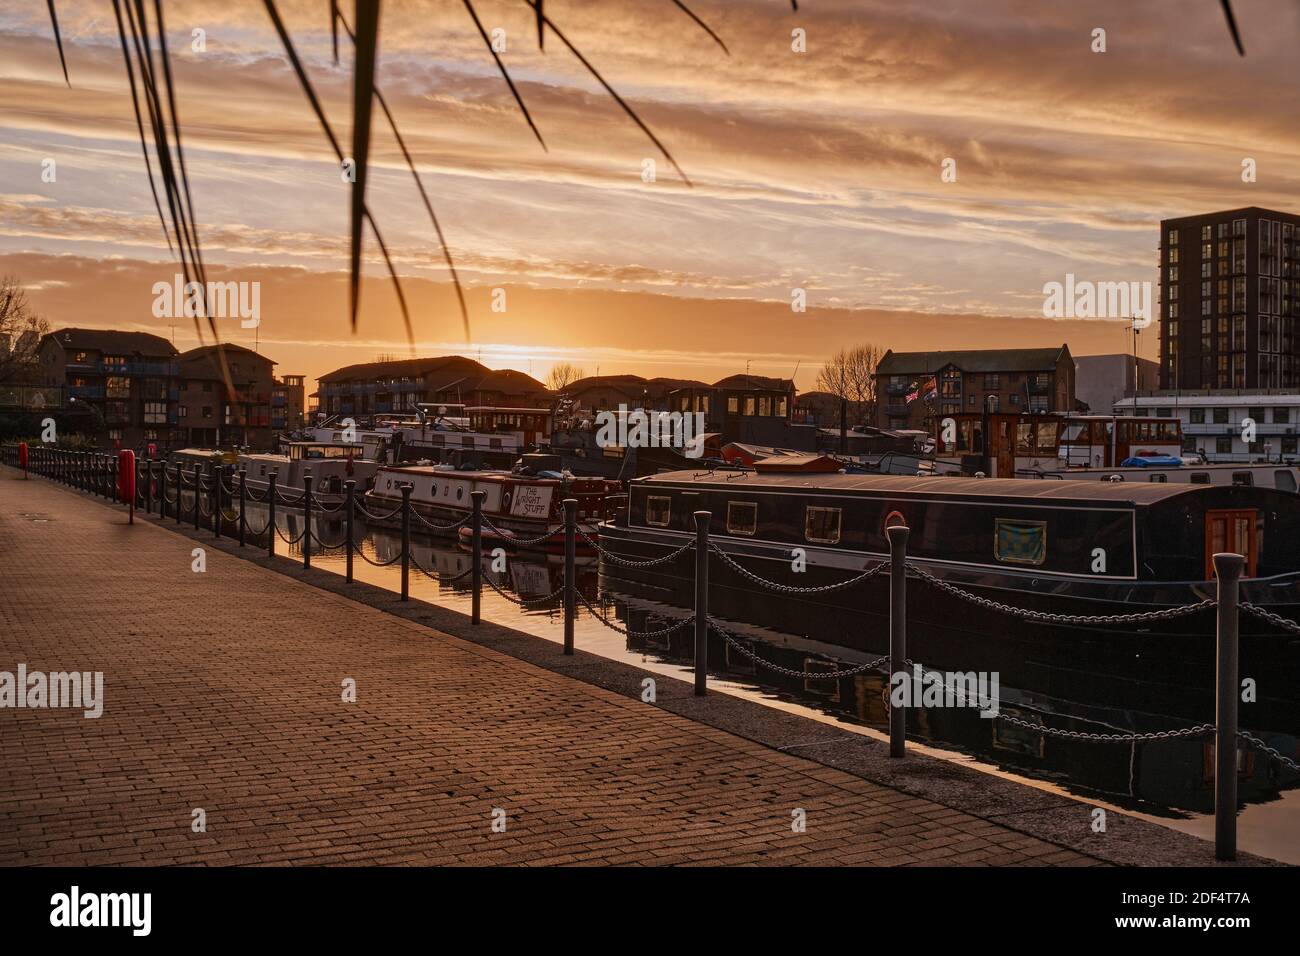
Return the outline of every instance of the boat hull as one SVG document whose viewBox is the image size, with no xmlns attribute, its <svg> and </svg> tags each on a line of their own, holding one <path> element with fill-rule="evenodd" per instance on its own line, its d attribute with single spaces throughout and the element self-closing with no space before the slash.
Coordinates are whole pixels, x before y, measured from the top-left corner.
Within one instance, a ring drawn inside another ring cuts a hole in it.
<svg viewBox="0 0 1300 956">
<path fill-rule="evenodd" d="M 1213 721 L 1217 619 L 1212 609 L 1152 623 L 1064 624 L 1026 620 L 955 597 L 912 575 L 907 581 L 908 657 L 928 666 L 953 670 L 999 671 L 1005 685 L 1030 688 L 1059 697 L 1141 708 L 1146 695 L 1157 694 L 1188 720 Z M 888 573 L 840 590 L 808 594 L 767 590 L 714 557 L 710 557 L 710 615 L 752 625 L 846 653 L 850 661 L 888 653 L 890 585 Z M 1019 608 L 1059 614 L 1119 615 L 1197 603 L 1215 593 L 1211 582 L 1099 582 L 1011 576 L 917 560 L 916 566 L 973 594 Z M 1242 705 L 1242 726 L 1290 728 L 1300 725 L 1300 640 L 1243 613 L 1240 622 L 1241 675 L 1256 680 L 1259 702 Z M 601 569 L 603 587 L 688 610 L 694 605 L 694 554 L 690 551 L 668 565 L 630 569 L 603 559 Z M 786 588 L 818 587 L 843 581 L 886 559 L 884 555 L 859 555 L 853 568 L 810 564 L 801 572 L 793 571 L 788 551 L 777 555 L 759 546 L 739 547 L 728 541 L 723 549 L 741 566 Z M 638 562 L 662 557 L 680 548 L 689 537 L 605 524 L 600 546 L 617 557 Z M 1300 574 L 1275 579 L 1244 581 L 1241 599 L 1292 619 L 1300 619 Z"/>
</svg>

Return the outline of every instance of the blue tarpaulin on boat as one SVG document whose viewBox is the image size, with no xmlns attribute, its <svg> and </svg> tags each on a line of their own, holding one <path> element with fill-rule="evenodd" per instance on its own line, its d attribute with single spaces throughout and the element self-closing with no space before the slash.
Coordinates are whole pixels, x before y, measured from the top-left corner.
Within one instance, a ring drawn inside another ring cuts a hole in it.
<svg viewBox="0 0 1300 956">
<path fill-rule="evenodd" d="M 1181 459 L 1172 456 L 1162 455 L 1161 456 L 1131 457 L 1121 461 L 1121 467 L 1143 467 L 1156 466 L 1167 467 L 1172 466 L 1177 467 L 1182 465 Z"/>
</svg>

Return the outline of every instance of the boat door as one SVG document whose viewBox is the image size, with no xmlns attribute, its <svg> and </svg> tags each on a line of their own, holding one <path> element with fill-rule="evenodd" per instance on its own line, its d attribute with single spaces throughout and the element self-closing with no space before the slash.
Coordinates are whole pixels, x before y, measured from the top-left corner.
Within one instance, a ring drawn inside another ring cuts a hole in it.
<svg viewBox="0 0 1300 956">
<path fill-rule="evenodd" d="M 1206 545 L 1205 556 L 1206 580 L 1214 580 L 1213 557 L 1215 553 L 1235 553 L 1245 556 L 1244 577 L 1255 577 L 1257 561 L 1257 511 L 1253 509 L 1211 509 L 1206 512 Z"/>
<path fill-rule="evenodd" d="M 1015 477 L 1015 444 L 1019 414 L 994 414 L 989 415 L 990 447 L 990 460 L 993 465 L 993 472 L 988 477 Z"/>
</svg>

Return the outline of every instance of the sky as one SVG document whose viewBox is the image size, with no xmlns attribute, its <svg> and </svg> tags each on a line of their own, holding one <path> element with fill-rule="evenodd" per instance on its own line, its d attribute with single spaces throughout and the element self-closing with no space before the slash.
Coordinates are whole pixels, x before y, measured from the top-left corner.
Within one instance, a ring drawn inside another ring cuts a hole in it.
<svg viewBox="0 0 1300 956">
<path fill-rule="evenodd" d="M 689 185 L 553 34 L 540 52 L 530 9 L 520 0 L 475 2 L 485 29 L 503 31 L 505 60 L 546 142 L 544 150 L 523 120 L 461 0 L 390 0 L 383 8 L 377 78 L 428 189 L 469 296 L 471 327 L 467 342 L 440 246 L 382 114 L 376 116 L 369 199 L 411 300 L 417 355 L 461 353 L 544 377 L 554 362 L 570 361 L 587 371 L 715 379 L 739 371 L 795 377 L 800 389 L 813 389 L 818 367 L 836 349 L 863 342 L 897 350 L 1068 345 L 1076 355 L 1131 350 L 1126 321 L 1044 319 L 1044 283 L 1077 280 L 1155 282 L 1160 218 L 1255 205 L 1299 212 L 1300 2 L 1235 0 L 1247 56 L 1236 55 L 1217 0 L 1076 3 L 1063 0 L 804 0 L 797 13 L 784 0 L 711 0 L 690 4 L 727 44 L 726 53 L 669 0 L 548 0 L 547 14 L 649 125 L 690 179 Z M 211 279 L 261 283 L 259 327 L 218 319 L 222 340 L 258 347 L 285 373 L 318 375 L 345 364 L 412 353 L 383 263 L 370 240 L 357 330 L 348 320 L 348 186 L 287 62 L 261 2 L 167 2 L 164 6 L 197 223 Z M 0 273 L 18 277 L 50 324 L 154 330 L 185 349 L 199 343 L 191 319 L 153 316 L 154 283 L 178 272 L 152 204 L 110 1 L 58 0 L 71 84 L 65 86 L 44 3 L 0 0 Z M 334 64 L 323 0 L 280 0 L 279 7 L 341 141 L 351 139 L 351 57 Z M 1155 357 L 1154 328 L 1139 338 L 1141 354 Z M 1254 159 L 1257 181 L 1242 182 L 1244 158 Z M 790 307 L 800 289 L 807 309 Z"/>
</svg>

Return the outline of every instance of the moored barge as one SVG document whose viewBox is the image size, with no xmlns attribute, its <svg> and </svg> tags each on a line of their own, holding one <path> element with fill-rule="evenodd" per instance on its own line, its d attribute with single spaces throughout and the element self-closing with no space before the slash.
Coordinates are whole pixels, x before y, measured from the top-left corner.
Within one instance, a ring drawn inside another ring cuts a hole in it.
<svg viewBox="0 0 1300 956">
<path fill-rule="evenodd" d="M 1186 607 L 1215 597 L 1211 558 L 1215 552 L 1236 551 L 1247 558 L 1240 599 L 1295 621 L 1300 614 L 1300 502 L 1294 494 L 1259 487 L 886 476 L 679 472 L 632 481 L 627 506 L 602 527 L 601 546 L 617 558 L 640 561 L 670 555 L 695 537 L 694 511 L 710 511 L 710 542 L 724 554 L 710 558 L 710 613 L 753 623 L 873 655 L 887 648 L 889 577 L 883 573 L 852 587 L 815 593 L 769 590 L 729 565 L 728 561 L 784 588 L 808 588 L 843 582 L 889 558 L 885 527 L 898 522 L 910 527 L 907 560 L 914 568 L 969 595 L 1036 612 L 1098 616 Z M 1093 671 L 1196 688 L 1196 701 L 1212 702 L 1215 622 L 1210 608 L 1158 621 L 1045 622 L 1017 617 L 913 577 L 908 586 L 909 651 L 922 661 L 940 655 L 953 665 L 978 669 L 1009 657 L 1024 662 L 1067 649 Z M 1243 674 L 1268 673 L 1260 698 L 1297 713 L 1300 640 L 1242 612 Z M 694 561 L 686 555 L 666 565 L 639 569 L 603 561 L 601 575 L 615 587 L 688 609 L 692 602 Z"/>
<path fill-rule="evenodd" d="M 364 500 L 370 523 L 392 527 L 401 526 L 402 485 L 411 484 L 411 510 L 423 520 L 412 523 L 416 532 L 465 536 L 473 506 L 472 491 L 483 491 L 483 539 L 491 547 L 532 547 L 550 549 L 564 547 L 564 498 L 577 499 L 577 524 L 594 538 L 598 533 L 597 525 L 607 517 L 608 498 L 622 491 L 620 483 L 606 479 L 563 475 L 552 477 L 507 471 L 462 471 L 442 465 L 382 466 Z"/>
</svg>

